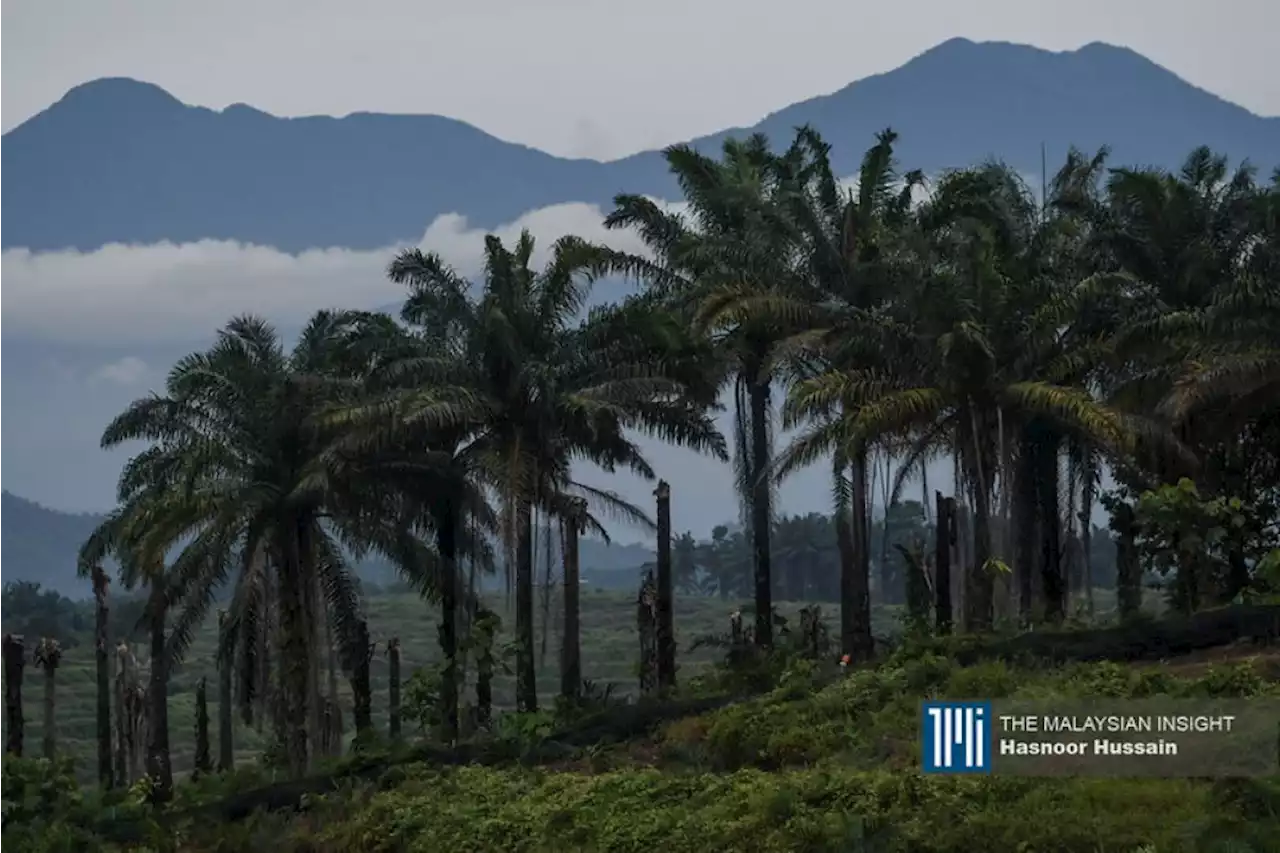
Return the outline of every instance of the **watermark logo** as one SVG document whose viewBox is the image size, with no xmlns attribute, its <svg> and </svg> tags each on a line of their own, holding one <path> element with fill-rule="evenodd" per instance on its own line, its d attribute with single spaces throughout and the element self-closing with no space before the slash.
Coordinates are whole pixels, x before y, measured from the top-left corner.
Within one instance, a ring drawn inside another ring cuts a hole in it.
<svg viewBox="0 0 1280 853">
<path fill-rule="evenodd" d="M 950 774 L 991 773 L 992 714 L 990 702 L 924 702 L 922 708 L 922 768 L 924 773 Z"/>
</svg>

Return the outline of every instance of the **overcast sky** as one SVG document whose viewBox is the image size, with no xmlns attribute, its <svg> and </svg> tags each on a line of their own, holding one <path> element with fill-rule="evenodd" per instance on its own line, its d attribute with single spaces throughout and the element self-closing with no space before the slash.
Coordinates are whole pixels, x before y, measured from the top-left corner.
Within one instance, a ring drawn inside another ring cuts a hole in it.
<svg viewBox="0 0 1280 853">
<path fill-rule="evenodd" d="M 1280 0 L 1224 0 L 1211 8 L 1181 0 L 990 0 L 909 0 L 891 5 L 855 2 L 659 0 L 630 4 L 580 0 L 355 3 L 350 0 L 179 2 L 172 0 L 4 0 L 1 104 L 6 131 L 59 98 L 70 87 L 101 76 L 128 76 L 156 83 L 187 103 L 220 108 L 241 101 L 282 116 L 359 111 L 438 113 L 470 121 L 493 134 L 560 154 L 610 158 L 758 120 L 770 111 L 894 67 L 949 37 L 1017 41 L 1065 51 L 1095 40 L 1127 45 L 1193 82 L 1261 114 L 1280 115 L 1280 87 L 1274 40 L 1280 29 Z M 208 241 L 180 246 L 109 246 L 90 253 L 4 251 L 4 487 L 56 508 L 99 511 L 110 506 L 122 456 L 97 449 L 104 423 L 132 399 L 161 386 L 169 363 L 208 342 L 231 314 L 257 311 L 289 333 L 320 307 L 383 307 L 400 299 L 382 275 L 394 247 L 366 253 L 334 248 L 292 256 L 273 249 Z M 665 447 L 653 452 L 655 467 L 671 479 L 678 495 L 677 526 L 703 533 L 731 516 L 734 503 L 727 466 Z M 497 231 L 510 236 L 527 226 L 545 247 L 565 233 L 605 240 L 598 208 L 567 203 L 531 212 Z M 467 274 L 476 271 L 482 235 L 456 216 L 422 223 L 422 246 L 438 251 Z M 830 500 L 826 473 L 815 469 L 782 492 L 787 512 L 825 510 Z M 649 484 L 590 476 L 647 505 L 652 499 Z M 950 470 L 938 470 L 930 483 L 946 488 Z"/>
<path fill-rule="evenodd" d="M 647 0 L 641 4 L 600 0 L 373 0 L 359 4 L 350 0 L 5 0 L 3 7 L 3 128 L 7 130 L 49 105 L 77 83 L 104 76 L 129 76 L 159 84 L 184 102 L 218 108 L 242 101 L 278 115 L 336 114 L 360 111 L 439 113 L 471 122 L 491 133 L 563 155 L 614 157 L 725 128 L 751 124 L 770 111 L 896 66 L 950 36 L 1023 42 L 1061 51 L 1099 40 L 1129 46 L 1198 85 L 1264 115 L 1280 115 L 1280 79 L 1275 46 L 1280 27 L 1280 0 L 1221 0 L 1213 4 L 1183 0 L 906 0 L 891 4 L 838 0 Z"/>
</svg>

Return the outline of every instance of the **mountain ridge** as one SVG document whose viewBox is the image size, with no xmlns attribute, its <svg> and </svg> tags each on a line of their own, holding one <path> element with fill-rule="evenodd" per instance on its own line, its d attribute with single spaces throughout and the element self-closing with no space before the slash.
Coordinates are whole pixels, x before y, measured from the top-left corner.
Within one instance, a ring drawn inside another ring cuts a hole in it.
<svg viewBox="0 0 1280 853">
<path fill-rule="evenodd" d="M 0 561 L 4 566 L 4 583 L 31 581 L 72 599 L 85 598 L 91 594 L 89 581 L 79 576 L 76 569 L 80 546 L 107 516 L 97 513 L 68 513 L 24 498 L 6 489 L 0 492 L 0 507 L 5 533 L 0 542 Z M 580 543 L 580 562 L 584 582 L 607 588 L 632 588 L 638 580 L 641 566 L 655 558 L 654 550 L 638 543 L 606 542 L 585 536 Z M 356 571 L 365 580 L 384 585 L 398 581 L 395 571 L 385 560 L 371 558 L 357 562 Z M 500 588 L 501 580 L 486 579 L 486 588 Z M 540 560 L 538 572 L 540 578 L 543 568 Z"/>
<path fill-rule="evenodd" d="M 534 209 L 571 201 L 607 206 L 619 191 L 675 198 L 679 192 L 658 150 L 607 161 L 561 158 L 444 116 L 356 112 L 342 116 L 277 117 L 240 102 L 219 110 L 185 104 L 154 83 L 104 77 L 73 88 L 54 105 L 6 133 L 0 155 L 12 179 L 3 183 L 3 206 L 12 223 L 3 233 L 3 248 L 91 250 L 110 243 L 192 242 L 204 239 L 232 240 L 296 252 L 314 248 L 376 249 L 418 239 L 432 220 L 448 212 L 464 215 L 471 226 L 490 230 Z M 1038 173 L 1042 143 L 1057 163 L 1072 144 L 1090 151 L 1107 144 L 1116 163 L 1176 167 L 1191 149 L 1203 143 L 1236 159 L 1280 156 L 1280 118 L 1258 116 L 1181 78 L 1130 49 L 1095 43 L 1055 53 L 1026 45 L 951 39 L 893 69 L 774 111 L 750 127 L 727 129 L 690 141 L 699 150 L 714 151 L 726 136 L 760 131 L 782 146 L 795 126 L 812 123 L 834 147 L 833 162 L 840 174 L 852 175 L 875 132 L 889 125 L 899 132 L 899 162 L 931 173 L 997 156 L 1025 174 Z"/>
</svg>

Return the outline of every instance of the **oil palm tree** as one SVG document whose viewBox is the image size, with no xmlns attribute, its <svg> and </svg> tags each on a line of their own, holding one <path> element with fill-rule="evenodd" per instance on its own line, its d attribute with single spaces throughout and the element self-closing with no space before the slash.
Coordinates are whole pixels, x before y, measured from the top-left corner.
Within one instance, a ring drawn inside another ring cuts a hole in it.
<svg viewBox="0 0 1280 853">
<path fill-rule="evenodd" d="M 357 368 L 342 365 L 340 343 L 349 327 L 349 317 L 322 311 L 307 325 L 293 350 L 286 354 L 274 329 L 259 318 L 232 319 L 209 350 L 182 358 L 168 376 L 165 395 L 139 399 L 107 427 L 102 442 L 106 448 L 137 439 L 151 444 L 127 464 L 120 486 L 121 507 L 82 551 L 82 563 L 90 565 L 124 536 L 135 551 L 154 555 L 179 550 L 167 573 L 165 603 L 177 606 L 165 652 L 169 662 L 179 662 L 220 585 L 235 580 L 226 642 L 256 649 L 254 630 L 264 624 L 262 608 L 270 570 L 282 637 L 278 656 L 284 719 L 306 722 L 284 727 L 289 770 L 299 774 L 308 766 L 309 738 L 320 731 L 315 639 L 320 636 L 315 590 L 322 590 L 344 648 L 352 649 L 357 600 L 342 545 L 357 552 L 374 547 L 392 559 L 408 575 L 419 578 L 427 571 L 426 552 L 399 510 L 398 496 L 361 477 L 363 470 L 341 453 L 328 452 L 333 440 L 321 415 L 336 403 L 363 392 Z M 246 651 L 243 659 L 252 664 L 257 656 Z M 242 673 L 243 685 L 256 680 Z"/>
<path fill-rule="evenodd" d="M 689 214 L 674 214 L 641 196 L 619 195 L 605 226 L 638 231 L 652 258 L 604 251 L 601 266 L 609 271 L 635 276 L 647 284 L 650 296 L 682 319 L 712 347 L 715 356 L 706 362 L 706 380 L 732 390 L 735 484 L 741 504 L 741 519 L 751 542 L 755 607 L 755 642 L 763 647 L 772 644 L 772 583 L 770 535 L 773 518 L 773 480 L 768 476 L 773 456 L 773 384 L 776 379 L 776 346 L 791 334 L 779 317 L 758 314 L 742 319 L 722 312 L 721 305 L 745 293 L 766 294 L 788 291 L 795 279 L 794 258 L 779 211 L 771 200 L 777 189 L 775 158 L 763 136 L 756 135 L 744 141 L 728 140 L 718 161 L 684 145 L 671 146 L 663 153 L 689 204 Z"/>
<path fill-rule="evenodd" d="M 535 241 L 525 232 L 512 250 L 495 237 L 487 238 L 484 282 L 473 296 L 468 283 L 437 256 L 410 249 L 391 263 L 390 276 L 411 288 L 401 316 L 431 342 L 391 358 L 383 371 L 389 392 L 378 403 L 359 407 L 348 419 L 403 447 L 411 434 L 427 448 L 442 449 L 459 490 L 466 481 L 485 487 L 500 498 L 500 529 L 509 581 L 516 593 L 517 697 L 520 710 L 537 710 L 533 650 L 533 516 L 535 509 L 568 518 L 573 498 L 583 498 L 601 510 L 652 526 L 646 514 L 612 493 L 587 486 L 572 477 L 571 463 L 587 460 L 610 472 L 621 466 L 652 480 L 655 474 L 628 433 L 636 430 L 724 456 L 723 440 L 714 427 L 698 373 L 692 371 L 678 328 L 638 300 L 581 316 L 588 290 L 587 272 L 594 253 L 573 238 L 557 242 L 544 269 L 533 269 Z M 572 515 L 589 529 L 602 530 L 594 515 Z M 437 514 L 438 527 L 457 527 Z"/>
</svg>

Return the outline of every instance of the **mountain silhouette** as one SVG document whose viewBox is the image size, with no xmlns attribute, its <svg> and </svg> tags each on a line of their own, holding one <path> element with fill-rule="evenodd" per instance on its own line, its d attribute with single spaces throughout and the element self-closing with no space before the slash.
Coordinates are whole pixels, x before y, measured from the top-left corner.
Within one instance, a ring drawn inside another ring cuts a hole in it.
<svg viewBox="0 0 1280 853">
<path fill-rule="evenodd" d="M 345 117 L 277 118 L 240 103 L 220 111 L 184 105 L 156 85 L 116 77 L 85 83 L 3 137 L 5 248 L 89 250 L 111 242 L 138 243 L 224 239 L 268 245 L 294 252 L 317 247 L 375 248 L 418 238 L 434 217 L 451 212 L 464 215 L 473 227 L 494 228 L 538 207 L 575 200 L 607 206 L 617 192 L 640 192 L 673 199 L 679 194 L 658 151 L 609 162 L 562 158 L 499 139 L 463 122 L 433 115 L 352 114 Z M 900 163 L 930 173 L 996 156 L 1028 175 L 1040 174 L 1042 144 L 1052 170 L 1071 144 L 1089 151 L 1108 144 L 1116 164 L 1176 167 L 1199 144 L 1270 169 L 1280 157 L 1280 118 L 1263 118 L 1194 86 L 1131 50 L 1097 43 L 1061 54 L 1021 45 L 953 39 L 897 68 L 775 112 L 751 128 L 730 129 L 693 142 L 701 150 L 715 150 L 726 136 L 762 131 L 781 147 L 798 124 L 813 124 L 833 146 L 838 172 L 852 175 L 876 131 L 888 126 L 898 130 Z"/>
</svg>

